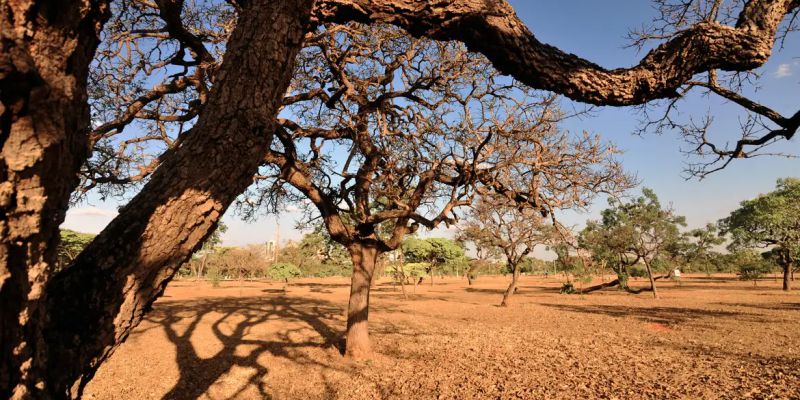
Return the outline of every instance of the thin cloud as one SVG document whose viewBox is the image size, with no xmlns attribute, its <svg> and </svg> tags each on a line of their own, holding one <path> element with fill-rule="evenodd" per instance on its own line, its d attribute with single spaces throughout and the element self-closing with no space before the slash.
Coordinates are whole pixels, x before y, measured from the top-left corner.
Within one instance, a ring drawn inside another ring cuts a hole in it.
<svg viewBox="0 0 800 400">
<path fill-rule="evenodd" d="M 775 73 L 775 77 L 780 79 L 781 78 L 788 77 L 792 75 L 792 72 L 791 65 L 787 63 L 783 63 L 779 65 Z"/>
<path fill-rule="evenodd" d="M 118 213 L 114 210 L 104 209 L 92 206 L 87 207 L 82 207 L 68 210 L 67 212 L 70 216 L 87 217 L 115 217 Z"/>
</svg>

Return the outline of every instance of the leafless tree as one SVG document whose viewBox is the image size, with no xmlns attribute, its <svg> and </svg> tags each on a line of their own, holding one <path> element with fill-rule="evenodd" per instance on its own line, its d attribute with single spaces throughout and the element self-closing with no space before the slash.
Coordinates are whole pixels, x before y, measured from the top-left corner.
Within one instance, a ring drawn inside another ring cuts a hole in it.
<svg viewBox="0 0 800 400">
<path fill-rule="evenodd" d="M 501 306 L 509 306 L 512 296 L 516 291 L 520 275 L 520 263 L 534 250 L 536 246 L 549 243 L 555 234 L 553 225 L 548 224 L 548 220 L 537 210 L 530 208 L 521 208 L 514 202 L 503 196 L 497 195 L 486 195 L 479 198 L 472 208 L 466 221 L 459 227 L 461 236 L 479 248 L 492 248 L 499 249 L 505 257 L 508 268 L 512 274 L 512 279 L 503 296 Z"/>
<path fill-rule="evenodd" d="M 308 42 L 298 61 L 295 79 L 284 101 L 285 109 L 258 183 L 245 196 L 240 204 L 248 211 L 259 205 L 273 207 L 286 199 L 309 200 L 309 218 L 322 218 L 332 238 L 348 248 L 354 265 L 347 323 L 347 354 L 356 358 L 370 353 L 367 324 L 370 286 L 379 255 L 397 249 L 406 235 L 415 231 L 419 225 L 430 228 L 455 222 L 459 209 L 471 205 L 478 193 L 502 193 L 508 200 L 541 215 L 549 215 L 555 209 L 586 201 L 596 192 L 624 189 L 629 181 L 613 157 L 617 150 L 586 134 L 574 136 L 558 131 L 557 124 L 565 115 L 559 111 L 557 98 L 524 88 L 512 80 L 499 76 L 483 57 L 469 53 L 463 45 L 411 38 L 397 28 L 351 25 L 326 27 Z"/>
</svg>

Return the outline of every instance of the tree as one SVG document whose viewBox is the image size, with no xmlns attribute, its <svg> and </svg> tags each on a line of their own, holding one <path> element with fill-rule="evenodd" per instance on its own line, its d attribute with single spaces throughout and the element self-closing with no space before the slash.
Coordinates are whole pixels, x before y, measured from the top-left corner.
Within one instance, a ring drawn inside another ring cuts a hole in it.
<svg viewBox="0 0 800 400">
<path fill-rule="evenodd" d="M 86 246 L 93 240 L 96 235 L 78 232 L 67 229 L 61 229 L 60 234 L 60 241 L 58 247 L 58 259 L 57 270 L 62 269 L 71 263 Z"/>
<path fill-rule="evenodd" d="M 687 261 L 692 264 L 700 264 L 705 267 L 706 275 L 710 276 L 710 268 L 713 258 L 713 247 L 723 244 L 725 240 L 720 234 L 717 225 L 709 223 L 703 228 L 693 229 L 687 233 L 687 237 L 693 240 L 688 245 L 687 254 Z"/>
<path fill-rule="evenodd" d="M 430 284 L 433 285 L 433 276 L 436 271 L 443 272 L 442 270 L 446 265 L 456 263 L 465 257 L 464 248 L 455 241 L 444 238 L 433 238 L 421 239 L 413 237 L 403 241 L 402 247 L 404 259 L 412 263 L 425 263 L 427 267 L 426 271 L 430 278 Z"/>
<path fill-rule="evenodd" d="M 331 238 L 349 250 L 353 265 L 347 329 L 347 355 L 357 358 L 367 356 L 370 352 L 367 321 L 370 287 L 380 255 L 398 248 L 406 236 L 422 226 L 431 229 L 443 223 L 452 225 L 460 208 L 468 206 L 479 192 L 501 192 L 524 207 L 536 208 L 544 215 L 572 196 L 583 197 L 587 189 L 612 191 L 628 182 L 614 156 L 618 150 L 587 134 L 574 135 L 558 130 L 557 123 L 566 116 L 558 110 L 556 97 L 540 95 L 497 75 L 482 57 L 470 54 L 462 45 L 410 38 L 396 28 L 352 25 L 326 28 L 307 41 L 299 60 L 294 82 L 284 101 L 281 124 L 255 185 L 246 194 L 242 207 L 273 209 L 284 201 L 307 201 L 306 215 L 309 220 L 322 219 Z M 442 243 L 431 241 L 431 276 L 452 251 Z M 578 156 L 559 157 L 563 152 Z M 340 159 L 328 154 L 343 154 Z"/>
<path fill-rule="evenodd" d="M 512 276 L 511 282 L 505 292 L 500 305 L 504 307 L 510 305 L 511 297 L 516 291 L 520 274 L 521 262 L 539 245 L 548 243 L 553 235 L 540 211 L 532 208 L 521 208 L 514 202 L 500 195 L 487 195 L 480 198 L 472 208 L 468 219 L 462 228 L 460 233 L 463 237 L 481 248 L 497 248 L 505 257 L 507 266 Z"/>
<path fill-rule="evenodd" d="M 88 72 L 103 24 L 109 15 L 108 5 L 103 1 L 69 0 L 46 3 L 28 0 L 24 1 L 3 1 L 0 5 L 0 89 L 0 228 L 0 360 L 0 398 L 35 396 L 43 390 L 35 386 L 48 377 L 42 370 L 45 341 L 38 315 L 47 315 L 45 285 L 57 268 L 60 225 L 63 221 L 71 192 L 77 183 L 77 172 L 87 156 L 88 128 L 90 121 L 86 86 Z"/>
<path fill-rule="evenodd" d="M 772 248 L 774 258 L 783 270 L 783 290 L 790 290 L 790 277 L 793 267 L 797 265 L 800 255 L 800 179 L 796 178 L 778 179 L 775 191 L 741 202 L 740 207 L 719 222 L 721 231 L 731 237 L 730 249 L 753 248 Z"/>
<path fill-rule="evenodd" d="M 476 259 L 470 260 L 465 274 L 468 280 L 468 284 L 472 285 L 473 281 L 477 278 L 478 274 L 482 269 L 486 269 L 486 266 L 490 264 L 490 260 L 501 256 L 497 248 L 490 243 L 485 243 L 482 241 L 474 241 L 470 238 L 480 237 L 483 233 L 479 226 L 472 224 L 462 224 L 459 228 L 457 233 L 456 240 L 462 244 L 471 243 L 475 252 Z"/>
<path fill-rule="evenodd" d="M 601 221 L 590 221 L 580 235 L 579 242 L 582 247 L 590 251 L 596 260 L 604 262 L 614 270 L 618 277 L 615 281 L 599 286 L 602 288 L 617 285 L 628 291 L 634 291 L 627 286 L 627 279 L 630 274 L 629 268 L 640 262 L 644 264 L 654 297 L 659 298 L 655 282 L 658 278 L 653 275 L 654 264 L 676 253 L 683 245 L 679 227 L 685 226 L 685 218 L 677 215 L 670 209 L 663 209 L 654 191 L 644 188 L 641 196 L 626 204 L 614 198 L 609 199 L 610 208 L 603 210 Z M 587 288 L 588 292 L 596 288 Z"/>
<path fill-rule="evenodd" d="M 756 252 L 752 250 L 740 250 L 732 253 L 738 275 L 741 280 L 752 280 L 755 287 L 757 285 L 757 281 L 770 271 L 774 265 L 768 260 L 768 256 L 764 255 L 760 255 Z"/>
<path fill-rule="evenodd" d="M 301 270 L 295 265 L 290 263 L 279 263 L 274 264 L 267 269 L 267 273 L 270 278 L 278 280 L 283 280 L 285 284 L 284 287 L 285 292 L 289 283 L 289 279 L 292 278 L 300 277 L 302 274 Z"/>
<path fill-rule="evenodd" d="M 226 47 L 226 55 L 217 73 L 228 78 L 216 81 L 196 122 L 179 147 L 166 153 L 142 189 L 69 267 L 53 276 L 35 265 L 54 265 L 55 247 L 53 243 L 50 257 L 41 263 L 19 253 L 8 263 L 42 276 L 35 281 L 41 295 L 37 300 L 27 300 L 28 288 L 0 297 L 15 304 L 3 304 L 3 339 L 0 351 L 4 360 L 0 396 L 11 397 L 32 393 L 42 397 L 78 397 L 98 366 L 108 357 L 138 323 L 178 269 L 213 230 L 226 209 L 252 180 L 252 175 L 261 161 L 275 126 L 280 97 L 286 90 L 292 70 L 292 62 L 300 48 L 308 20 L 297 16 L 309 15 L 311 2 L 270 2 L 258 0 L 248 2 L 238 15 L 238 23 Z M 54 192 L 47 199 L 48 207 L 55 206 L 63 215 L 20 212 L 5 215 L 29 215 L 57 225 L 62 219 L 79 159 L 74 168 L 63 168 L 69 175 L 58 184 L 71 186 L 61 196 Z M 44 17 L 71 15 L 79 10 L 95 11 L 90 5 L 61 12 L 53 8 L 37 8 Z M 81 109 L 64 108 L 52 111 L 52 115 L 79 115 Z M 23 328 L 17 312 L 23 304 L 31 318 L 27 319 Z M 60 159 L 60 155 L 44 152 L 48 166 Z M 81 26 L 86 30 L 100 27 L 86 20 Z M 59 80 L 63 82 L 86 81 L 85 76 Z M 90 126 L 88 116 L 80 121 L 80 130 Z M 80 63 L 71 56 L 69 66 L 80 69 Z M 58 138 L 64 131 L 54 135 L 40 134 L 41 138 Z M 56 36 L 80 39 L 81 35 L 61 35 L 55 31 Z M 237 163 L 230 162 L 230 154 L 237 154 Z M 1 291 L 11 290 L 12 285 L 3 284 Z M 268 26 L 263 20 L 279 21 Z M 68 160 L 81 151 L 61 158 Z M 45 45 L 50 50 L 61 46 Z M 86 90 L 76 90 L 78 97 Z M 67 152 L 68 146 L 57 147 Z"/>
<path fill-rule="evenodd" d="M 214 253 L 217 248 L 221 243 L 221 234 L 226 232 L 228 228 L 223 222 L 219 222 L 216 228 L 210 236 L 203 242 L 201 247 L 198 251 L 194 253 L 193 259 L 189 263 L 192 271 L 196 278 L 203 276 L 210 255 Z"/>
<path fill-rule="evenodd" d="M 334 275 L 349 276 L 352 267 L 349 254 L 342 245 L 332 240 L 323 224 L 316 224 L 311 232 L 305 234 L 297 244 L 283 246 L 278 257 L 278 262 L 287 262 L 295 264 L 307 276 L 330 276 Z"/>
<path fill-rule="evenodd" d="M 2 95 L 3 174 L 0 186 L 5 230 L 0 244 L 1 276 L 19 278 L 0 282 L 3 339 L 0 354 L 0 397 L 21 397 L 29 393 L 63 393 L 79 397 L 81 385 L 71 389 L 80 376 L 88 377 L 135 325 L 172 275 L 211 231 L 224 210 L 254 172 L 265 144 L 260 133 L 272 133 L 280 99 L 290 81 L 291 65 L 312 13 L 315 22 L 380 21 L 396 24 L 415 34 L 446 40 L 460 40 L 475 50 L 486 54 L 497 68 L 530 86 L 560 92 L 580 101 L 611 105 L 640 104 L 660 98 L 672 98 L 694 75 L 706 71 L 749 71 L 767 61 L 776 38 L 793 29 L 800 4 L 794 0 L 753 0 L 733 6 L 733 22 L 716 19 L 718 7 L 698 7 L 712 10 L 712 18 L 682 19 L 687 25 L 658 36 L 664 41 L 632 68 L 608 70 L 538 41 L 505 2 L 453 1 L 442 7 L 428 7 L 428 2 L 331 0 L 315 2 L 236 2 L 237 28 L 224 47 L 226 53 L 221 67 L 203 47 L 203 38 L 225 39 L 233 23 L 220 23 L 222 36 L 187 28 L 186 23 L 209 20 L 183 10 L 184 1 L 126 2 L 112 12 L 138 22 L 157 17 L 155 29 L 127 29 L 127 35 L 106 35 L 106 41 L 127 40 L 128 48 L 137 48 L 135 40 L 166 36 L 176 52 L 156 46 L 139 46 L 168 57 L 147 70 L 152 76 L 199 77 L 214 83 L 211 87 L 194 79 L 139 92 L 126 100 L 130 107 L 120 107 L 123 122 L 148 114 L 139 112 L 148 104 L 160 103 L 164 93 L 177 94 L 180 84 L 197 89 L 199 101 L 187 96 L 191 107 L 178 107 L 200 117 L 192 131 L 164 154 L 142 191 L 97 240 L 79 265 L 92 264 L 91 260 L 110 260 L 101 270 L 121 270 L 112 276 L 71 284 L 66 278 L 50 286 L 56 258 L 55 245 L 77 169 L 86 157 L 86 143 L 90 141 L 86 86 L 89 64 L 111 6 L 103 0 L 61 1 L 41 4 L 20 0 L 0 5 L 3 21 L 0 63 Z M 129 321 L 125 326 L 93 330 L 97 336 L 67 331 L 68 323 L 48 330 L 81 339 L 80 354 L 50 357 L 49 365 L 70 366 L 49 372 L 43 365 L 49 352 L 59 353 L 62 342 L 44 339 L 39 317 L 51 314 L 50 290 L 69 300 L 71 292 L 90 294 L 76 298 L 110 311 L 101 313 L 86 304 L 75 304 L 69 311 L 90 319 Z M 741 147 L 756 146 L 794 135 L 800 116 L 784 117 L 747 100 L 729 96 L 737 103 L 766 115 L 780 127 L 762 136 L 738 141 L 733 152 L 721 154 L 729 159 L 744 156 Z M 142 286 L 156 289 L 135 292 L 118 290 L 130 276 L 158 277 Z M 221 94 L 232 89 L 242 99 L 272 99 L 255 107 L 238 108 Z M 244 42 L 248 45 L 260 59 L 249 62 L 239 57 Z M 258 121 L 258 126 L 228 126 L 227 121 Z M 229 179 L 206 179 L 217 171 Z M 238 154 L 238 163 L 225 163 L 231 154 Z M 242 23 L 276 21 L 273 25 Z M 222 104 L 229 105 L 227 114 L 219 111 Z M 173 118 L 166 114 L 153 125 Z M 680 2 L 693 9 L 696 2 Z M 120 299 L 128 294 L 136 299 Z"/>
</svg>

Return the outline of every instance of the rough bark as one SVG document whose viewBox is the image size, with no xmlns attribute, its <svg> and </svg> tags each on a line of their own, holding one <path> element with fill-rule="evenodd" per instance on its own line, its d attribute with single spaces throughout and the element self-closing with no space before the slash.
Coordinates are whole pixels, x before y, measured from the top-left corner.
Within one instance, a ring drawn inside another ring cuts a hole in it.
<svg viewBox="0 0 800 400">
<path fill-rule="evenodd" d="M 698 73 L 716 69 L 731 71 L 747 71 L 763 65 L 770 56 L 778 27 L 784 16 L 800 6 L 798 0 L 751 0 L 746 3 L 734 27 L 712 22 L 701 22 L 683 31 L 651 51 L 636 66 L 610 70 L 539 41 L 516 15 L 512 7 L 506 1 L 467 0 L 439 1 L 387 0 L 324 0 L 315 10 L 315 19 L 331 22 L 359 21 L 388 23 L 404 28 L 413 35 L 429 37 L 440 40 L 459 40 L 472 50 L 482 53 L 502 72 L 510 75 L 531 87 L 560 93 L 572 99 L 588 103 L 619 106 L 641 104 L 654 99 L 676 97 L 678 88 Z"/>
<path fill-rule="evenodd" d="M 64 218 L 70 194 L 78 182 L 76 173 L 88 154 L 87 139 L 90 125 L 86 86 L 89 66 L 94 54 L 103 22 L 108 18 L 108 7 L 105 1 L 74 0 L 48 1 L 0 1 L 0 154 L 0 311 L 0 398 L 36 398 L 42 396 L 43 382 L 40 367 L 47 361 L 40 329 L 46 295 L 43 287 L 54 270 L 60 223 Z"/>
<path fill-rule="evenodd" d="M 505 292 L 502 300 L 500 306 L 505 307 L 509 306 L 511 299 L 512 295 L 516 292 L 518 281 L 520 274 L 519 268 L 516 265 L 512 266 L 513 271 L 512 275 L 512 279 L 506 291 Z"/>
<path fill-rule="evenodd" d="M 44 331 L 49 353 L 48 386 L 56 396 L 79 397 L 83 388 L 98 367 L 128 335 L 162 292 L 179 267 L 214 229 L 219 219 L 236 196 L 250 184 L 276 129 L 275 117 L 291 77 L 294 59 L 301 46 L 307 23 L 301 16 L 308 15 L 313 2 L 253 0 L 240 12 L 238 24 L 228 44 L 224 61 L 209 99 L 197 122 L 180 147 L 168 155 L 141 191 L 71 265 L 48 284 L 50 320 Z"/>
<path fill-rule="evenodd" d="M 347 317 L 346 348 L 346 356 L 355 359 L 361 359 L 368 358 L 371 354 L 371 349 L 368 328 L 369 300 L 371 284 L 377 259 L 380 254 L 377 248 L 355 242 L 348 247 L 353 264 L 353 271 L 351 279 L 351 288 L 348 306 Z"/>
<path fill-rule="evenodd" d="M 782 289 L 785 291 L 789 291 L 791 288 L 791 280 L 790 278 L 792 274 L 792 271 L 791 264 L 787 264 L 783 266 L 783 272 Z"/>
</svg>

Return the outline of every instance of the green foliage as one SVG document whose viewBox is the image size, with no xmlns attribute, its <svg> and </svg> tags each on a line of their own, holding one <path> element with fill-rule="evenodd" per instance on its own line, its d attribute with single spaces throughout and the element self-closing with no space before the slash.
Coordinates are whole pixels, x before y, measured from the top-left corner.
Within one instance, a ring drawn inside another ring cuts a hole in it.
<svg viewBox="0 0 800 400">
<path fill-rule="evenodd" d="M 766 260 L 753 253 L 749 253 L 743 258 L 741 263 L 737 266 L 739 278 L 742 280 L 752 280 L 754 284 L 765 275 L 771 272 L 774 265 L 772 265 Z"/>
<path fill-rule="evenodd" d="M 291 263 L 281 262 L 271 265 L 267 270 L 267 275 L 272 279 L 278 280 L 282 280 L 287 283 L 289 279 L 299 277 L 302 275 L 302 271 L 295 265 Z"/>
<path fill-rule="evenodd" d="M 405 240 L 402 246 L 402 250 L 406 261 L 417 264 L 424 263 L 428 265 L 428 274 L 437 271 L 441 273 L 460 274 L 464 269 L 468 267 L 468 260 L 465 256 L 464 248 L 457 242 L 446 238 L 435 238 L 421 239 L 412 237 Z"/>
<path fill-rule="evenodd" d="M 325 277 L 330 276 L 349 276 L 352 271 L 352 262 L 346 249 L 340 244 L 332 240 L 323 224 L 316 224 L 312 232 L 304 235 L 300 242 L 295 245 L 287 245 L 282 248 L 277 261 L 295 264 L 301 271 L 303 276 Z"/>
<path fill-rule="evenodd" d="M 712 269 L 716 270 L 715 260 L 720 256 L 720 253 L 714 252 L 713 247 L 718 246 L 724 243 L 724 238 L 716 225 L 712 224 L 708 224 L 703 228 L 690 230 L 686 235 L 689 240 L 686 250 L 686 260 L 693 269 L 705 271 L 709 275 Z"/>
<path fill-rule="evenodd" d="M 589 250 L 596 261 L 603 262 L 618 274 L 621 280 L 638 273 L 632 267 L 640 262 L 651 263 L 655 268 L 669 269 L 670 264 L 682 257 L 687 245 L 685 236 L 681 234 L 680 228 L 685 225 L 685 218 L 674 214 L 672 210 L 663 208 L 654 192 L 646 187 L 641 196 L 627 203 L 623 203 L 614 199 L 609 200 L 610 208 L 603 210 L 601 221 L 589 221 L 586 227 L 579 236 L 579 246 Z"/>
<path fill-rule="evenodd" d="M 57 251 L 58 255 L 56 270 L 60 270 L 71 264 L 84 248 L 94 239 L 96 235 L 78 232 L 67 229 L 60 229 L 60 240 Z"/>
<path fill-rule="evenodd" d="M 219 287 L 222 279 L 222 275 L 218 267 L 216 266 L 211 266 L 208 270 L 207 274 L 207 278 L 211 283 L 213 287 Z"/>
<path fill-rule="evenodd" d="M 427 272 L 430 268 L 430 263 L 407 263 L 402 265 L 402 271 L 404 276 L 410 277 L 417 278 L 425 276 Z"/>
<path fill-rule="evenodd" d="M 719 222 L 722 232 L 730 234 L 732 240 L 729 249 L 734 250 L 739 249 L 772 247 L 775 261 L 779 264 L 786 267 L 796 264 L 800 255 L 800 179 L 796 178 L 778 179 L 776 190 L 753 199 L 744 201 L 730 215 Z"/>
</svg>

